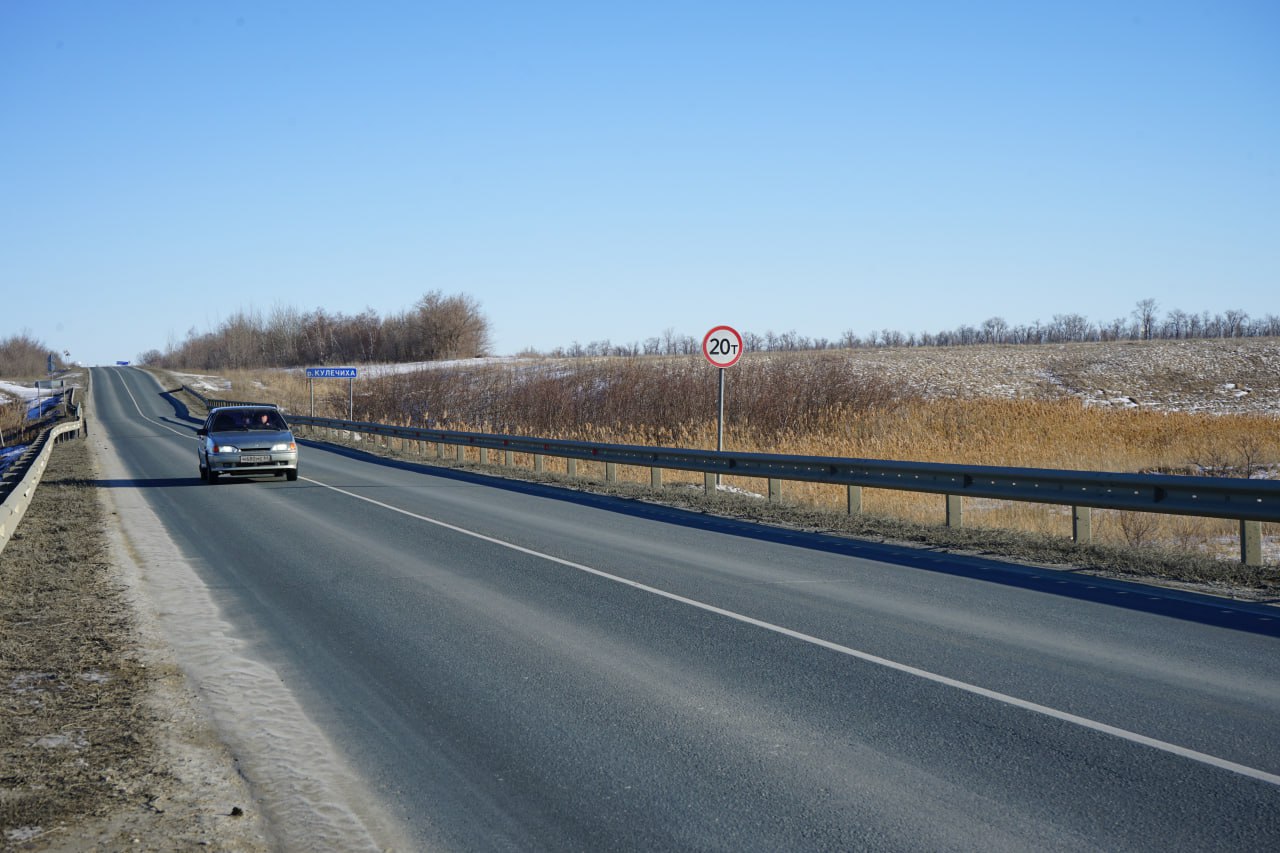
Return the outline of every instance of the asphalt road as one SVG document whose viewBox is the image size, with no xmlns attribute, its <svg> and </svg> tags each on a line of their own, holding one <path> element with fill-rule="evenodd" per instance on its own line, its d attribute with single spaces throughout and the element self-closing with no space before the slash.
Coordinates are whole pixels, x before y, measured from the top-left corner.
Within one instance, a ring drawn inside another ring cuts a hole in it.
<svg viewBox="0 0 1280 853">
<path fill-rule="evenodd" d="M 406 833 L 425 849 L 475 850 L 1280 849 L 1280 616 L 1262 607 L 990 561 L 785 532 L 648 505 L 382 460 L 311 444 L 301 448 L 301 479 L 202 484 L 197 476 L 191 420 L 140 370 L 94 369 L 96 413 L 130 474 L 112 487 L 139 489 L 256 653 L 285 673 L 288 686 Z"/>
</svg>

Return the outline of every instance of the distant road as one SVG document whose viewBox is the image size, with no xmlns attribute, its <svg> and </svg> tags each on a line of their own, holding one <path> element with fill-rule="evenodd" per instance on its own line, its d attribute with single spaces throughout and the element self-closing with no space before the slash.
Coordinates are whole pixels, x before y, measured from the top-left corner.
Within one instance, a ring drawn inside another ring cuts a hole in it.
<svg viewBox="0 0 1280 853">
<path fill-rule="evenodd" d="M 1280 615 L 1267 608 L 965 557 L 794 534 L 637 503 L 384 461 L 310 445 L 302 448 L 299 482 L 200 483 L 192 431 L 149 376 L 133 369 L 96 368 L 93 375 L 97 413 L 130 475 L 114 487 L 140 490 L 243 638 L 281 677 L 406 833 L 425 848 L 451 850 L 1275 850 L 1280 849 Z"/>
</svg>

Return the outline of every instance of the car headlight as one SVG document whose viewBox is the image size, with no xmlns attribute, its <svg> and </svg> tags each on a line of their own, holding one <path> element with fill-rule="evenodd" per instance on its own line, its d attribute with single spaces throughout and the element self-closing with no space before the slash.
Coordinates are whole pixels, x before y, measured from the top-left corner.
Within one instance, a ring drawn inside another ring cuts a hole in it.
<svg viewBox="0 0 1280 853">
<path fill-rule="evenodd" d="M 239 453 L 240 451 L 238 447 L 227 445 L 219 445 L 215 444 L 212 449 L 212 453 Z"/>
<path fill-rule="evenodd" d="M 274 452 L 296 451 L 296 444 L 293 442 L 281 442 L 283 443 L 278 443 L 272 446 L 271 450 Z"/>
</svg>

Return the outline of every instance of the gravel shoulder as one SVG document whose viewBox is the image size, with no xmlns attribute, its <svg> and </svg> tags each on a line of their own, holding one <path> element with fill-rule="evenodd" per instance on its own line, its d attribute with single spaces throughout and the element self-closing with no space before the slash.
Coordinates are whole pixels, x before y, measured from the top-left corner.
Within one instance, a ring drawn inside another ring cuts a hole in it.
<svg viewBox="0 0 1280 853">
<path fill-rule="evenodd" d="M 174 851 L 187 850 L 266 851 L 276 847 L 236 762 L 203 713 L 178 664 L 154 628 L 152 615 L 138 587 L 139 571 L 112 517 L 110 490 L 96 487 L 101 472 L 86 438 L 57 446 L 30 508 L 12 541 L 0 555 L 0 782 L 0 850 L 49 851 L 115 850 Z"/>
</svg>

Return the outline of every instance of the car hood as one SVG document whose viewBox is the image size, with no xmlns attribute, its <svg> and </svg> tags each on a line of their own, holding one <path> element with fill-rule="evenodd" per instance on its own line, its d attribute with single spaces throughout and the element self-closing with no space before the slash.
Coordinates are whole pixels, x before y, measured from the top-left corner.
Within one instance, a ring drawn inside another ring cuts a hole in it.
<svg viewBox="0 0 1280 853">
<path fill-rule="evenodd" d="M 209 438 L 215 443 L 238 446 L 263 447 L 269 447 L 278 443 L 295 441 L 291 431 L 259 430 L 222 430 L 208 433 Z"/>
</svg>

